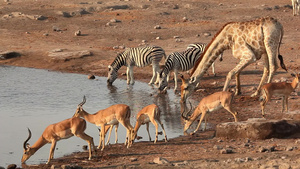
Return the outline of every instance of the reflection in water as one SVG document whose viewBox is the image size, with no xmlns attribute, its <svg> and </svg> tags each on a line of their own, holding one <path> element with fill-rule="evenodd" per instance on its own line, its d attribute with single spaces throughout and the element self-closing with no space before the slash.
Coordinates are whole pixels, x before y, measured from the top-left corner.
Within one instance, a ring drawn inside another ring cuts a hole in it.
<svg viewBox="0 0 300 169">
<path fill-rule="evenodd" d="M 87 101 L 83 108 L 91 114 L 115 104 L 125 104 L 129 105 L 132 111 L 131 124 L 135 126 L 136 115 L 142 108 L 150 104 L 157 104 L 161 110 L 161 119 L 166 131 L 168 138 L 173 138 L 182 135 L 182 131 L 183 127 L 180 120 L 180 109 L 179 100 L 181 99 L 172 92 L 166 95 L 157 94 L 156 90 L 145 83 L 136 82 L 135 85 L 128 85 L 122 80 L 116 80 L 113 86 L 107 86 L 106 77 L 97 77 L 97 80 L 88 80 L 85 75 L 71 74 L 55 72 L 44 70 L 17 67 L 1 66 L 0 69 L 0 104 L 1 110 L 0 117 L 1 121 L 0 126 L 0 143 L 0 166 L 6 166 L 12 163 L 20 165 L 20 161 L 23 151 L 22 144 L 28 135 L 27 130 L 28 126 L 32 132 L 32 139 L 28 142 L 32 145 L 41 135 L 45 128 L 49 125 L 63 120 L 69 118 L 74 114 L 78 104 L 82 101 L 82 98 L 85 94 Z M 87 143 L 76 136 L 66 140 L 62 140 L 57 143 L 54 158 L 69 154 L 75 151 L 82 151 L 81 147 Z M 27 164 L 32 164 L 45 163 L 48 158 L 50 143 L 42 148 L 34 155 L 30 158 Z M 93 137 L 96 145 L 99 143 L 99 134 L 96 126 L 92 124 L 87 123 L 86 133 Z M 121 124 L 118 131 L 119 143 L 124 142 L 126 133 L 125 128 Z M 140 141 L 148 141 L 148 136 L 145 129 L 141 129 L 138 134 L 144 138 Z M 150 123 L 150 134 L 154 137 L 155 130 L 154 126 Z M 111 143 L 115 140 L 114 131 L 111 138 Z M 163 135 L 158 137 L 160 141 L 164 139 Z"/>
</svg>

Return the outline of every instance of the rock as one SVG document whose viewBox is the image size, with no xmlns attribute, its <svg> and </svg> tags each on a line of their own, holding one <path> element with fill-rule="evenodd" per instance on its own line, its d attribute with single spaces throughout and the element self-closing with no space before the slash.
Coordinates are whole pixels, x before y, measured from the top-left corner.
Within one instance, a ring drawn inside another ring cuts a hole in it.
<svg viewBox="0 0 300 169">
<path fill-rule="evenodd" d="M 93 74 L 89 74 L 91 75 L 88 75 L 88 79 L 95 79 L 95 76 Z"/>
<path fill-rule="evenodd" d="M 220 150 L 220 153 L 223 154 L 229 154 L 233 153 L 233 150 L 232 149 L 228 149 L 227 147 L 227 149 L 223 148 L 224 149 Z"/>
<path fill-rule="evenodd" d="M 71 59 L 75 59 L 82 58 L 87 56 L 91 56 L 92 54 L 92 52 L 85 50 L 81 51 L 68 51 L 56 52 L 50 51 L 48 54 L 49 57 L 53 60 L 60 60 L 67 61 Z"/>
<path fill-rule="evenodd" d="M 270 150 L 264 147 L 260 147 L 258 151 L 261 152 L 266 152 Z"/>
<path fill-rule="evenodd" d="M 217 150 L 221 150 L 222 148 L 222 146 L 216 145 L 215 144 L 213 148 Z"/>
<path fill-rule="evenodd" d="M 284 112 L 284 117 L 287 118 L 295 120 L 300 120 L 300 111 L 296 111 L 298 110 L 294 111 Z"/>
<path fill-rule="evenodd" d="M 169 162 L 169 161 L 165 159 L 160 157 L 155 157 L 157 158 L 154 158 L 153 162 L 156 164 L 168 164 Z"/>
<path fill-rule="evenodd" d="M 235 161 L 240 163 L 245 162 L 245 159 L 241 158 L 235 158 Z"/>
<path fill-rule="evenodd" d="M 62 16 L 65 17 L 70 18 L 68 17 L 81 16 L 86 14 L 90 14 L 90 12 L 89 12 L 85 9 L 79 9 L 79 10 L 71 12 L 59 11 L 58 10 L 57 14 Z"/>
<path fill-rule="evenodd" d="M 117 23 L 122 21 L 115 19 L 111 19 L 110 22 L 113 23 Z"/>
<path fill-rule="evenodd" d="M 116 10 L 119 9 L 127 9 L 130 7 L 127 5 L 115 5 L 113 6 L 108 6 L 105 8 L 110 9 Z"/>
<path fill-rule="evenodd" d="M 161 26 L 160 25 L 156 25 L 155 27 L 154 25 L 154 29 L 161 29 Z"/>
<path fill-rule="evenodd" d="M 43 20 L 47 19 L 47 17 L 40 15 L 30 15 L 24 14 L 21 12 L 13 12 L 9 14 L 3 16 L 2 18 L 6 19 L 13 18 L 26 18 L 34 20 Z"/>
<path fill-rule="evenodd" d="M 173 163 L 172 165 L 176 167 L 180 167 L 188 164 L 188 161 L 184 161 L 184 162 Z"/>
<path fill-rule="evenodd" d="M 20 53 L 13 51 L 4 51 L 6 52 L 1 52 L 0 55 L 0 60 L 11 59 L 12 58 L 19 57 L 22 55 Z"/>
<path fill-rule="evenodd" d="M 88 150 L 88 146 L 87 145 L 83 145 L 82 148 L 84 150 Z"/>
<path fill-rule="evenodd" d="M 11 164 L 7 166 L 7 169 L 16 169 L 17 165 L 15 164 Z"/>
<path fill-rule="evenodd" d="M 51 165 L 50 169 L 60 169 L 62 167 L 55 165 Z"/>
<path fill-rule="evenodd" d="M 137 158 L 130 158 L 131 163 L 132 162 L 137 161 Z"/>
<path fill-rule="evenodd" d="M 81 35 L 81 31 L 79 30 L 78 30 L 74 33 L 76 37 L 77 36 L 80 36 Z"/>
<path fill-rule="evenodd" d="M 210 35 L 212 34 L 207 32 L 203 34 L 205 37 L 212 36 Z"/>
<path fill-rule="evenodd" d="M 297 149 L 297 147 L 288 147 L 287 146 L 286 151 L 292 151 Z"/>
<path fill-rule="evenodd" d="M 83 169 L 83 167 L 82 166 L 74 165 L 61 165 L 61 169 Z"/>
<path fill-rule="evenodd" d="M 241 138 L 258 139 L 279 138 L 281 138 L 289 136 L 293 134 L 298 133 L 300 132 L 300 121 L 286 120 L 268 120 L 261 118 L 257 118 L 253 119 L 248 119 L 247 121 L 237 122 L 231 122 L 218 124 L 216 127 L 216 137 L 223 137 L 231 139 Z"/>
<path fill-rule="evenodd" d="M 178 38 L 177 39 L 176 37 L 175 42 L 182 42 L 182 40 Z"/>
</svg>

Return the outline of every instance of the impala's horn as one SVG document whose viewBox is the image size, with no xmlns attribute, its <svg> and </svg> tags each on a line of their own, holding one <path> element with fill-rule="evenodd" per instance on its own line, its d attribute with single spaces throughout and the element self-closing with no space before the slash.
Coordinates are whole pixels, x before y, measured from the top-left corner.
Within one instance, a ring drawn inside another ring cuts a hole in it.
<svg viewBox="0 0 300 169">
<path fill-rule="evenodd" d="M 84 105 L 86 101 L 86 97 L 84 95 L 83 100 L 80 104 L 77 105 L 79 106 L 83 106 Z"/>
<path fill-rule="evenodd" d="M 31 132 L 29 128 L 28 127 L 29 136 L 28 137 L 23 144 L 24 151 L 25 150 L 27 150 L 27 142 L 30 140 L 31 136 Z"/>
</svg>

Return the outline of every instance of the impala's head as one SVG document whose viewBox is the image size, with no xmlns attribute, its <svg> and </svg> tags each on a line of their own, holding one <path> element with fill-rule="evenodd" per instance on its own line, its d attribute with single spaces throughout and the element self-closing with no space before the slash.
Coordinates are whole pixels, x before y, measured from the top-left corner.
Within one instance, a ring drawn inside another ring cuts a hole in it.
<svg viewBox="0 0 300 169">
<path fill-rule="evenodd" d="M 161 92 L 167 89 L 168 83 L 167 79 L 168 75 L 163 72 L 163 68 L 162 70 L 159 74 L 159 87 L 158 88 L 160 92 Z"/>
<path fill-rule="evenodd" d="M 118 73 L 117 75 L 117 70 L 110 65 L 108 67 L 108 74 L 107 83 L 108 85 L 112 85 L 112 83 L 117 79 Z"/>
<path fill-rule="evenodd" d="M 29 135 L 27 139 L 25 140 L 23 144 L 24 152 L 22 157 L 21 162 L 24 163 L 36 152 L 32 150 L 34 149 L 31 149 L 28 143 L 27 143 L 31 137 L 31 132 L 29 128 L 28 129 Z"/>
<path fill-rule="evenodd" d="M 298 83 L 299 83 L 299 78 L 300 74 L 295 72 L 291 73 L 291 74 L 294 78 L 295 76 L 295 82 Z"/>
<path fill-rule="evenodd" d="M 192 92 L 194 92 L 196 85 L 195 78 L 193 78 L 188 81 L 189 80 L 184 79 L 183 75 L 180 76 L 180 77 L 182 81 L 181 90 L 181 101 L 182 103 L 186 103 L 186 99 L 190 96 Z"/>
<path fill-rule="evenodd" d="M 85 103 L 86 102 L 86 98 L 84 95 L 83 100 L 80 104 L 78 104 L 75 114 L 74 113 L 73 117 L 81 117 L 83 112 L 85 112 L 82 107 Z"/>
<path fill-rule="evenodd" d="M 187 131 L 193 122 L 193 120 L 191 120 L 190 115 L 189 115 L 193 108 L 192 107 L 191 102 L 189 102 L 190 104 L 190 108 L 191 106 L 190 110 L 187 110 L 187 107 L 185 103 L 181 102 L 181 115 L 184 120 L 184 133 L 186 136 L 187 132 L 185 131 Z"/>
</svg>

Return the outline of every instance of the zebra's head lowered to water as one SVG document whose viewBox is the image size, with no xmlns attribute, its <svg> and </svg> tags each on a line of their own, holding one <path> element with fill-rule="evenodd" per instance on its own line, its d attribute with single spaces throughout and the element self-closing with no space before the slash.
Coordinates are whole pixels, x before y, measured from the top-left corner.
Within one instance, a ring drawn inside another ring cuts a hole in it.
<svg viewBox="0 0 300 169">
<path fill-rule="evenodd" d="M 108 85 L 112 85 L 112 83 L 117 79 L 118 73 L 117 75 L 117 70 L 113 68 L 113 67 L 109 65 L 108 68 L 108 74 L 107 83 Z"/>
<path fill-rule="evenodd" d="M 162 70 L 159 74 L 159 86 L 158 88 L 160 92 L 162 92 L 166 90 L 168 85 L 168 74 L 164 73 L 163 69 L 164 70 L 163 68 Z"/>
</svg>

